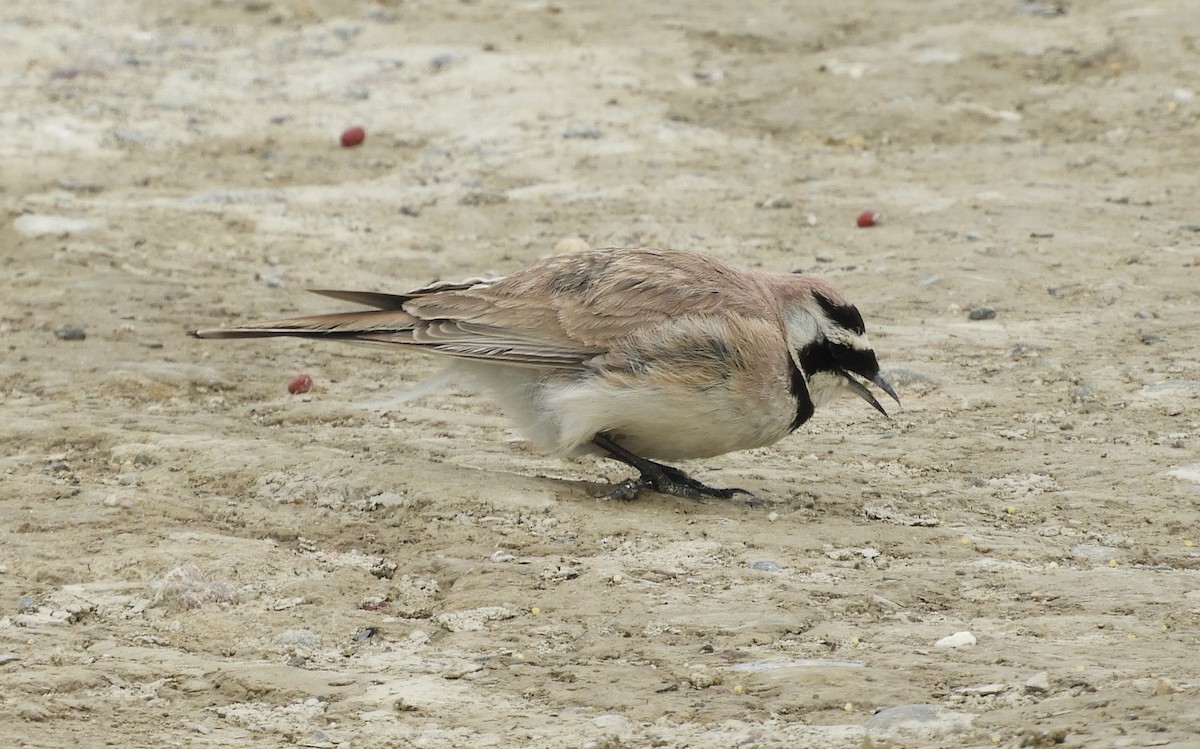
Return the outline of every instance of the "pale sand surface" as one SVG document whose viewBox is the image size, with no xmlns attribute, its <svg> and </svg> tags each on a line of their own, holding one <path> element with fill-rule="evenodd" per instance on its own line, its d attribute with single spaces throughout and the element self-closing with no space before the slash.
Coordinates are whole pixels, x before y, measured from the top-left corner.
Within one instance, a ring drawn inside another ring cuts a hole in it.
<svg viewBox="0 0 1200 749">
<path fill-rule="evenodd" d="M 1200 714 L 1200 109 L 1200 16 L 1191 0 L 1069 2 L 1057 17 L 1016 2 L 411 2 L 17 1 L 0 14 L 0 704 L 0 745 L 37 747 L 534 747 L 1197 746 Z M 761 505 L 648 496 L 626 505 L 593 497 L 629 472 L 614 463 L 556 461 L 528 453 L 490 403 L 451 390 L 408 405 L 395 396 L 437 370 L 435 361 L 401 352 L 292 341 L 208 342 L 186 338 L 188 328 L 335 308 L 306 287 L 402 290 L 431 280 L 508 273 L 576 235 L 591 245 L 695 248 L 740 264 L 826 274 L 857 302 L 905 403 L 888 422 L 853 397 L 831 406 L 777 447 L 683 465 L 704 482 L 753 489 Z M 342 150 L 337 135 L 355 123 L 367 128 L 365 145 Z M 316 381 L 308 396 L 288 396 L 285 385 L 300 371 Z M 937 640 L 969 630 L 976 645 L 938 649 Z M 907 729 L 882 709 L 915 704 Z M 882 213 L 876 228 L 854 227 L 864 209 Z M 84 341 L 55 336 L 66 325 L 82 326 Z M 980 305 L 996 309 L 994 320 L 967 320 Z"/>
</svg>

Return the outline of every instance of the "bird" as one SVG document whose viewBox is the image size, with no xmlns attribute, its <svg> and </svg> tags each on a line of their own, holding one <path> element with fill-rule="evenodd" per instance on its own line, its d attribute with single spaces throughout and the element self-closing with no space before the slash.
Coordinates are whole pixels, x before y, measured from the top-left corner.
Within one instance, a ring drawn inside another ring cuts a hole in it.
<svg viewBox="0 0 1200 749">
<path fill-rule="evenodd" d="M 886 411 L 865 384 L 871 382 L 899 404 L 899 397 L 881 371 L 859 310 L 830 282 L 814 275 L 739 268 L 695 251 L 648 248 L 599 248 L 545 257 L 504 277 L 433 283 L 402 294 L 314 289 L 315 294 L 372 308 L 190 331 L 199 339 L 231 339 L 287 336 L 403 347 L 444 356 L 449 362 L 441 381 L 454 381 L 473 391 L 489 391 L 520 433 L 541 452 L 562 457 L 597 455 L 625 463 L 639 474 L 617 485 L 606 497 L 631 501 L 644 489 L 684 498 L 727 498 L 751 492 L 738 488 L 713 488 L 663 461 L 698 459 L 775 444 L 807 422 L 818 408 L 842 393 L 854 393 L 886 417 Z"/>
</svg>

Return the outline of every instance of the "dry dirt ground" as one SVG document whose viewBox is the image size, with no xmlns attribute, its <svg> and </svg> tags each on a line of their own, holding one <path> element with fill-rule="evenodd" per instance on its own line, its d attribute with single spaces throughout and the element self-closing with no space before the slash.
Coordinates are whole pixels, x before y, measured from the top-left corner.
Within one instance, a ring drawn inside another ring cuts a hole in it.
<svg viewBox="0 0 1200 749">
<path fill-rule="evenodd" d="M 255 0 L 14 1 L 0 9 L 0 281 L 0 745 L 38 747 L 529 747 L 1200 746 L 1200 129 L 1200 17 L 1193 0 L 686 2 L 359 2 Z M 695 248 L 737 263 L 828 275 L 858 303 L 904 402 L 888 422 L 854 398 L 833 405 L 777 447 L 684 465 L 702 480 L 753 489 L 760 505 L 647 495 L 628 505 L 597 500 L 602 487 L 629 475 L 616 463 L 556 461 L 528 453 L 489 402 L 451 391 L 401 406 L 395 396 L 437 368 L 421 355 L 291 341 L 210 342 L 186 338 L 186 329 L 337 307 L 304 291 L 311 287 L 390 289 L 516 269 L 574 235 L 591 245 Z M 343 150 L 337 134 L 353 123 L 367 128 L 365 145 Z M 289 397 L 284 386 L 299 371 L 314 376 L 312 393 Z M 956 632 L 971 632 L 975 645 L 934 646 Z M 881 212 L 875 228 L 854 227 L 864 209 Z"/>
</svg>

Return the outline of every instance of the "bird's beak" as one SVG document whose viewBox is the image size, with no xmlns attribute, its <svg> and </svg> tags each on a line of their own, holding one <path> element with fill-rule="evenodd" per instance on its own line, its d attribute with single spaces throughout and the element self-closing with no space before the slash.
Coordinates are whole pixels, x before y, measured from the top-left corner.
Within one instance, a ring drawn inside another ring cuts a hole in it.
<svg viewBox="0 0 1200 749">
<path fill-rule="evenodd" d="M 864 384 L 848 373 L 843 372 L 849 389 L 885 416 L 889 416 L 886 411 Z M 879 387 L 899 404 L 899 399 L 890 383 L 880 374 L 872 379 L 873 383 Z"/>
<path fill-rule="evenodd" d="M 881 374 L 878 374 L 873 378 L 872 382 L 881 389 L 894 400 L 895 400 L 898 405 L 900 404 L 900 399 L 891 385 L 885 377 Z"/>
</svg>

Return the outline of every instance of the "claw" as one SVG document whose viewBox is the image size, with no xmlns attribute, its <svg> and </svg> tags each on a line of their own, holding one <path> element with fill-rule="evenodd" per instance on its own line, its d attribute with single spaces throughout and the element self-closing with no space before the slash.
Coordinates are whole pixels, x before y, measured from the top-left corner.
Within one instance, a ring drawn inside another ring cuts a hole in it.
<svg viewBox="0 0 1200 749">
<path fill-rule="evenodd" d="M 727 500 L 739 494 L 753 495 L 749 491 L 739 488 L 716 488 L 708 486 L 690 476 L 680 469 L 639 457 L 626 450 L 604 435 L 598 435 L 592 440 L 595 444 L 608 452 L 611 457 L 638 469 L 640 473 L 639 478 L 627 480 L 613 489 L 604 499 L 629 501 L 635 498 L 641 489 L 648 488 L 661 493 L 684 498 L 696 499 L 708 496 Z"/>
</svg>

